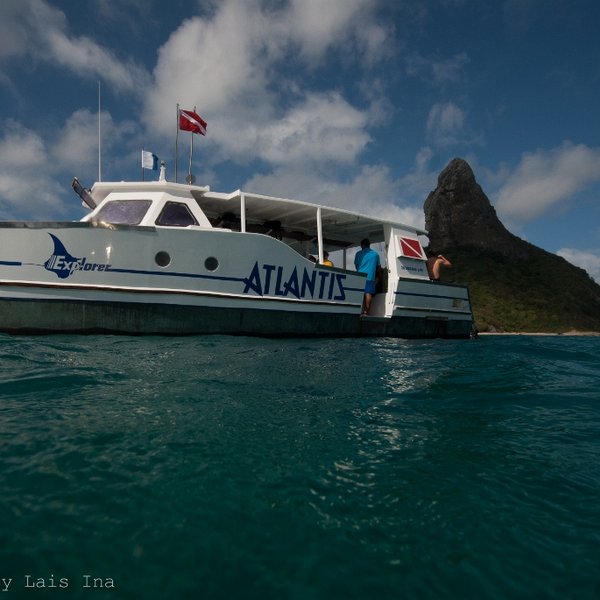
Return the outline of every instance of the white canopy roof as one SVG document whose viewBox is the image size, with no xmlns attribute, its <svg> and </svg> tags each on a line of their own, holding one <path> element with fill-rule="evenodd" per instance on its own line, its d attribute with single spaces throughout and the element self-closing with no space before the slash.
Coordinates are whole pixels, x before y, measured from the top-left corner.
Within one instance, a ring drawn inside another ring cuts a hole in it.
<svg viewBox="0 0 600 600">
<path fill-rule="evenodd" d="M 275 221 L 281 223 L 281 228 L 286 236 L 310 239 L 317 239 L 317 216 L 320 209 L 324 244 L 330 249 L 360 245 L 361 239 L 368 238 L 374 243 L 384 241 L 384 225 L 388 224 L 417 235 L 426 235 L 425 231 L 400 223 L 368 216 L 355 212 L 301 201 L 254 194 L 238 190 L 230 194 L 198 191 L 191 189 L 192 194 L 208 217 L 212 219 L 220 217 L 225 213 L 231 213 L 240 218 L 242 209 L 242 197 L 245 210 L 246 223 L 250 225 L 273 225 Z"/>
</svg>

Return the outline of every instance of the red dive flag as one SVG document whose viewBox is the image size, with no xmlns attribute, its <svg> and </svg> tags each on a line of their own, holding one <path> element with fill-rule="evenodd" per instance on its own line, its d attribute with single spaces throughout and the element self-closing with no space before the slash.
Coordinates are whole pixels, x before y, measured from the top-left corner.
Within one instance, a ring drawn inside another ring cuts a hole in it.
<svg viewBox="0 0 600 600">
<path fill-rule="evenodd" d="M 203 135 L 206 135 L 207 124 L 195 111 L 179 109 L 179 129 Z"/>
<path fill-rule="evenodd" d="M 420 243 L 418 239 L 404 237 L 400 237 L 401 249 L 402 255 L 406 257 L 412 258 L 423 259 L 424 257 L 422 248 Z"/>
</svg>

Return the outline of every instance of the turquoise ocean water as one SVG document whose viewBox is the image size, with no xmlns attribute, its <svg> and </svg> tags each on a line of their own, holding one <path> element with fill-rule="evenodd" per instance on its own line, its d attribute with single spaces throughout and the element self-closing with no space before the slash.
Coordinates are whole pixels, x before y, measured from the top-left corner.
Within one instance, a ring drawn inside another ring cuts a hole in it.
<svg viewBox="0 0 600 600">
<path fill-rule="evenodd" d="M 230 337 L 146 338 L 100 336 L 0 337 L 0 598 L 248 598 L 277 599 L 600 598 L 600 338 L 574 337 L 492 336 L 467 341 L 339 340 L 268 340 Z"/>
</svg>

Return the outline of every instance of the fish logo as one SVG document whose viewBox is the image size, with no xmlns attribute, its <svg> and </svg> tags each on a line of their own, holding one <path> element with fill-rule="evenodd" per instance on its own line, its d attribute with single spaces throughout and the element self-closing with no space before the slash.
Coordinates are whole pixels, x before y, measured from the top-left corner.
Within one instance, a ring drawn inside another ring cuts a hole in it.
<svg viewBox="0 0 600 600">
<path fill-rule="evenodd" d="M 84 259 L 77 258 L 70 255 L 60 240 L 54 235 L 49 232 L 54 244 L 54 251 L 48 260 L 44 263 L 44 267 L 49 271 L 53 272 L 61 279 L 67 279 L 78 267 Z"/>
<path fill-rule="evenodd" d="M 44 264 L 45 269 L 55 273 L 61 279 L 65 279 L 72 275 L 75 271 L 102 271 L 109 270 L 110 264 L 105 264 L 88 262 L 86 258 L 78 258 L 71 255 L 66 249 L 63 243 L 54 235 L 49 232 L 54 244 L 54 252 Z"/>
</svg>

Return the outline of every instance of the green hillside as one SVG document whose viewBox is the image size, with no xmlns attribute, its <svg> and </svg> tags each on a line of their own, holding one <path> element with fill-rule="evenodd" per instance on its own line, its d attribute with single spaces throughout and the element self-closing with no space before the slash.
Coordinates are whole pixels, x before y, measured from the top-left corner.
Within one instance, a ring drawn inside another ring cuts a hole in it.
<svg viewBox="0 0 600 600">
<path fill-rule="evenodd" d="M 560 333 L 572 330 L 600 332 L 600 286 L 582 269 L 575 267 L 560 257 L 523 242 L 527 247 L 528 258 L 524 260 L 506 257 L 489 250 L 470 248 L 449 248 L 442 251 L 452 262 L 453 268 L 443 270 L 442 280 L 463 283 L 469 286 L 476 326 L 479 331 L 549 332 Z"/>
</svg>

